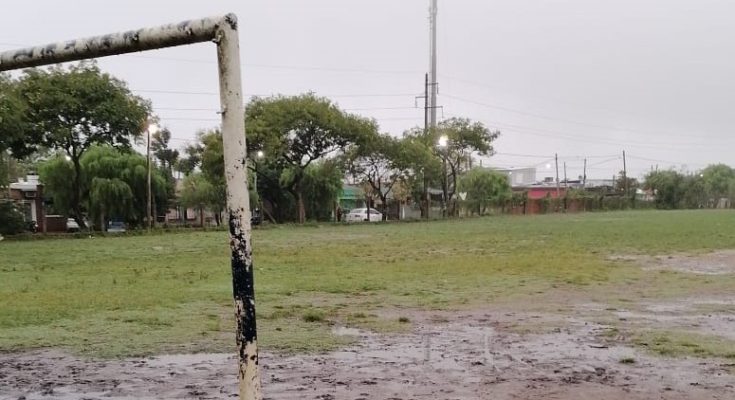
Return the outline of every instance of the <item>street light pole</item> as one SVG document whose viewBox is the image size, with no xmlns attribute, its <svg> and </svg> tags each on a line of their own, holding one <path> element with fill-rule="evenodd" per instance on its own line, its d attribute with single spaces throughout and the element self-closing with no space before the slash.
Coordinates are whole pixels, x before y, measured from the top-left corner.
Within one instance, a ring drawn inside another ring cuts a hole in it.
<svg viewBox="0 0 735 400">
<path fill-rule="evenodd" d="M 152 215 L 152 201 L 151 178 L 151 173 L 152 169 L 151 160 L 151 134 L 158 132 L 158 127 L 154 124 L 150 124 L 147 129 L 147 214 L 146 218 L 148 223 L 148 227 L 149 231 L 153 226 Z"/>
<path fill-rule="evenodd" d="M 447 216 L 448 184 L 447 173 L 447 166 L 446 159 L 448 155 L 448 137 L 445 135 L 441 135 L 438 141 L 438 146 L 441 150 L 442 154 L 442 165 L 443 169 L 442 176 L 442 214 L 445 219 Z"/>
<path fill-rule="evenodd" d="M 258 181 L 257 162 L 254 165 L 254 185 L 256 193 L 258 207 L 262 214 L 262 203 L 258 188 L 258 184 L 257 183 Z M 256 160 L 261 160 L 263 159 L 265 154 L 262 150 L 258 150 L 256 153 Z"/>
</svg>

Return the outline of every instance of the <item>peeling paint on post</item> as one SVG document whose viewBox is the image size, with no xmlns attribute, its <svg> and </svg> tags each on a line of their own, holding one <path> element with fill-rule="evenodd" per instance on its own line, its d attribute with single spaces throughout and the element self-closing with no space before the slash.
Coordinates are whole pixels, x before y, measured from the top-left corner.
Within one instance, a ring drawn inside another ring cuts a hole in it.
<svg viewBox="0 0 735 400">
<path fill-rule="evenodd" d="M 222 114 L 222 125 L 229 220 L 232 275 L 237 332 L 239 392 L 242 400 L 261 400 L 256 329 L 249 198 L 247 185 L 246 148 L 237 19 L 233 13 L 221 17 L 207 18 L 70 41 L 0 53 L 0 72 L 11 70 L 175 46 L 213 40 L 217 44 Z"/>
<path fill-rule="evenodd" d="M 240 64 L 239 41 L 237 33 L 237 20 L 233 14 L 227 17 L 227 25 L 222 26 L 215 41 L 217 42 L 222 112 L 222 126 L 226 182 L 228 187 L 227 200 L 229 223 L 233 287 L 236 314 L 240 393 L 242 399 L 260 399 L 260 380 L 258 368 L 258 360 L 254 289 L 254 279 L 252 259 L 249 194 L 247 185 L 246 144 Z"/>
</svg>

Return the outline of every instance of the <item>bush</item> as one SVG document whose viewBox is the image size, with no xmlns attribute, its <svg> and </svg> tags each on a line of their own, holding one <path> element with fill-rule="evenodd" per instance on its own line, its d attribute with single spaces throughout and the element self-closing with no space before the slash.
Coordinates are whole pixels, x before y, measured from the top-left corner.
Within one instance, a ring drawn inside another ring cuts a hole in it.
<svg viewBox="0 0 735 400">
<path fill-rule="evenodd" d="M 27 227 L 22 214 L 12 202 L 0 202 L 0 234 L 5 235 L 12 235 L 22 233 Z"/>
</svg>

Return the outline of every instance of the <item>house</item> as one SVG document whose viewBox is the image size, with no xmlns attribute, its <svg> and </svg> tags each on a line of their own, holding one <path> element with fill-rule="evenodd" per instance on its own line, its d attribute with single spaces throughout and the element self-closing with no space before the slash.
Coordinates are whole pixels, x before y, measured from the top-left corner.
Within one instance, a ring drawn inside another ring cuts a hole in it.
<svg viewBox="0 0 735 400">
<path fill-rule="evenodd" d="M 509 184 L 513 187 L 518 186 L 530 185 L 537 182 L 537 173 L 536 168 L 532 167 L 525 167 L 521 168 L 489 168 L 492 170 L 508 177 Z"/>
<path fill-rule="evenodd" d="M 46 226 L 43 196 L 43 186 L 39 181 L 38 175 L 28 175 L 23 181 L 22 177 L 18 182 L 10 183 L 9 190 L 10 199 L 19 206 L 19 208 L 24 214 L 26 221 L 35 221 L 38 225 L 39 232 L 46 232 Z"/>
</svg>

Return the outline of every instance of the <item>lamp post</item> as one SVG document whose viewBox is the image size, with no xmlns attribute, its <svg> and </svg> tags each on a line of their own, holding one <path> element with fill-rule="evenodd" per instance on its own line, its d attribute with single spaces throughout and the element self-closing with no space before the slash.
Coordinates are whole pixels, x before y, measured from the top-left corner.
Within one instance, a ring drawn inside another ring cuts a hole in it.
<svg viewBox="0 0 735 400">
<path fill-rule="evenodd" d="M 151 172 L 152 168 L 151 163 L 151 134 L 156 134 L 159 130 L 158 126 L 154 123 L 150 123 L 147 128 L 147 217 L 148 227 L 149 231 L 153 226 L 152 215 L 152 202 L 151 179 Z"/>
<path fill-rule="evenodd" d="M 257 216 L 258 220 L 262 220 L 262 204 L 260 195 L 258 189 L 258 182 L 257 161 L 261 160 L 265 157 L 265 153 L 261 150 L 257 150 L 256 152 L 249 154 L 248 158 L 251 164 L 251 168 L 253 173 L 253 187 L 255 188 L 256 198 L 256 209 L 260 210 L 260 215 Z"/>
<path fill-rule="evenodd" d="M 254 176 L 254 185 L 256 193 L 258 207 L 262 209 L 262 204 L 258 188 L 257 180 L 258 181 L 257 165 L 255 162 L 253 168 Z M 255 155 L 255 160 L 261 160 L 264 158 L 265 154 L 262 150 L 258 150 Z"/>
<path fill-rule="evenodd" d="M 448 195 L 447 168 L 446 160 L 448 151 L 448 136 L 444 135 L 441 135 L 438 140 L 438 146 L 443 153 L 442 156 L 442 166 L 443 170 L 442 175 L 442 214 L 445 219 L 447 216 L 447 199 Z"/>
</svg>

